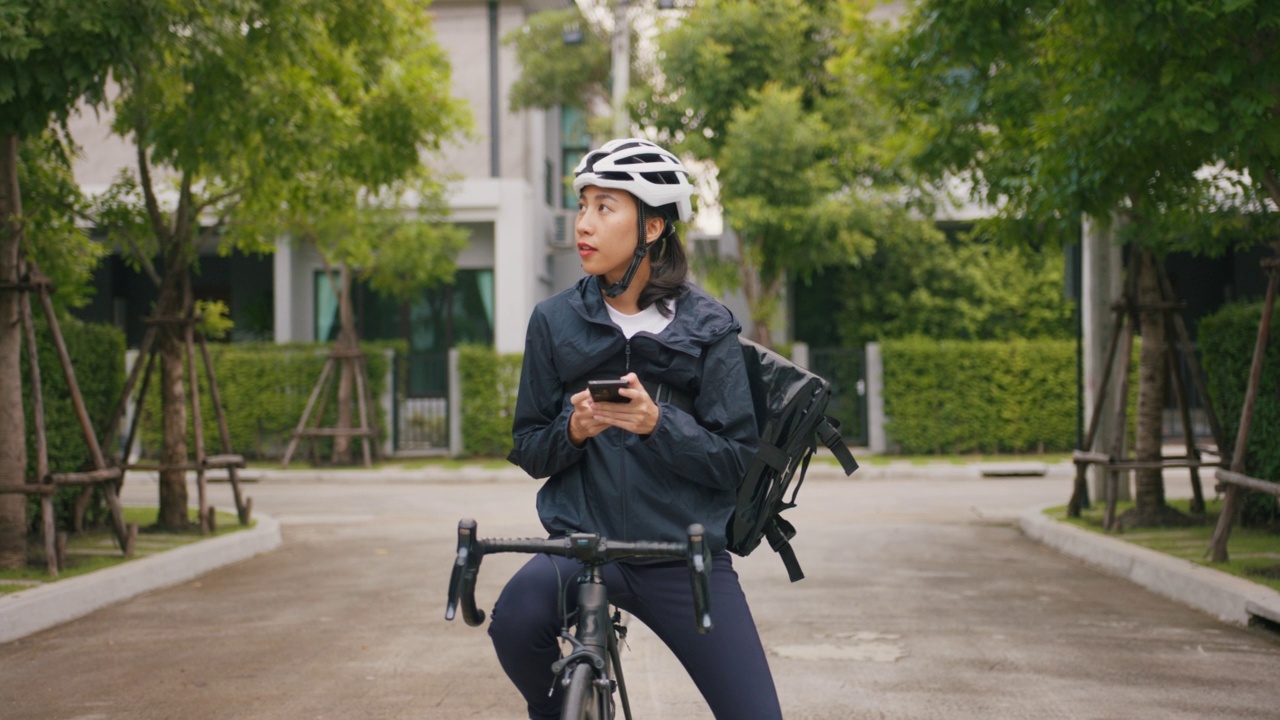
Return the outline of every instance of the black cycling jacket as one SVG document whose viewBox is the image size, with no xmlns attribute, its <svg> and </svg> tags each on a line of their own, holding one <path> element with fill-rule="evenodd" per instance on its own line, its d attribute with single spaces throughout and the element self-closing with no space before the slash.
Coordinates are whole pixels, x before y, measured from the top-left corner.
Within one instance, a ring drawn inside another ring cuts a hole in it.
<svg viewBox="0 0 1280 720">
<path fill-rule="evenodd" d="M 725 528 L 736 504 L 736 491 L 759 442 L 751 396 L 737 335 L 741 327 L 728 309 L 692 284 L 678 301 L 674 320 L 659 334 L 639 332 L 628 341 L 609 319 L 596 277 L 587 276 L 572 287 L 538 304 L 530 318 L 513 429 L 514 449 L 508 458 L 535 478 L 547 478 L 536 499 L 540 519 L 549 533 L 594 532 L 621 540 L 684 540 L 689 523 L 703 523 L 713 552 L 726 547 Z M 664 383 L 693 397 L 693 415 L 667 403 L 659 403 L 661 416 L 653 433 L 645 437 L 616 428 L 609 428 L 578 448 L 568 438 L 571 389 L 590 379 L 617 378 L 631 370 L 644 382 Z"/>
</svg>

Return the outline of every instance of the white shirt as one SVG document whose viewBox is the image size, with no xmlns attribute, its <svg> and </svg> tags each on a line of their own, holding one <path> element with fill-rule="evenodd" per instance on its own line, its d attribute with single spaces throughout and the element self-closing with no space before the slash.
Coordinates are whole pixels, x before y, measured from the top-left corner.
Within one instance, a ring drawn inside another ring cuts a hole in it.
<svg viewBox="0 0 1280 720">
<path fill-rule="evenodd" d="M 675 313 L 675 300 L 667 300 L 672 313 L 672 317 L 664 317 L 658 307 L 657 303 L 651 305 L 637 313 L 632 315 L 625 314 L 617 310 L 606 302 L 605 305 L 611 319 L 622 331 L 625 337 L 630 340 L 637 332 L 645 331 L 656 335 L 661 332 L 671 323 Z"/>
</svg>

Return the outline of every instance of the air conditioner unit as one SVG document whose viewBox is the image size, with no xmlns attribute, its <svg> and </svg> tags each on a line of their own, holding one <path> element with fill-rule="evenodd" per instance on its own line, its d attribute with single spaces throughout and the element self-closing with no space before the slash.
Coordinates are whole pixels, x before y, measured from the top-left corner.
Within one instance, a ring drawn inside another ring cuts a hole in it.
<svg viewBox="0 0 1280 720">
<path fill-rule="evenodd" d="M 576 243 L 575 220 L 574 214 L 567 212 L 556 212 L 554 217 L 548 240 L 550 246 L 557 249 L 569 249 L 575 247 Z"/>
</svg>

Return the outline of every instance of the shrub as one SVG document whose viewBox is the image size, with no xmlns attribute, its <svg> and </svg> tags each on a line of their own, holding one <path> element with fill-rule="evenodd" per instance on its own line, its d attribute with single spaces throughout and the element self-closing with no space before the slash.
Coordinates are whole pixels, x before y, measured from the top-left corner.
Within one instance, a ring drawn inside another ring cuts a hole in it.
<svg viewBox="0 0 1280 720">
<path fill-rule="evenodd" d="M 281 345 L 266 343 L 209 344 L 210 354 L 227 421 L 232 452 L 250 459 L 280 459 L 320 377 L 330 348 L 327 344 L 300 343 Z M 387 416 L 379 400 L 385 391 L 389 360 L 384 350 L 404 344 L 362 342 L 380 441 L 390 430 Z M 154 455 L 160 447 L 160 410 L 159 367 L 153 373 L 139 430 L 145 454 Z M 206 454 L 219 454 L 224 451 L 202 359 L 197 356 L 202 424 Z M 330 377 L 320 427 L 332 427 L 336 422 L 338 380 Z M 317 438 L 315 443 L 319 456 L 326 457 L 332 445 L 331 438 Z M 321 399 L 317 401 L 307 426 L 315 427 Z M 193 443 L 189 418 L 188 443 Z"/>
<path fill-rule="evenodd" d="M 459 348 L 458 366 L 462 391 L 462 433 L 465 453 L 472 456 L 505 457 L 512 448 L 512 429 L 522 361 L 522 354 L 499 354 L 487 346 L 467 345 Z"/>
<path fill-rule="evenodd" d="M 1052 340 L 993 342 L 935 341 L 919 338 L 883 342 L 885 397 L 891 437 L 903 452 L 973 452 L 1064 451 L 1074 447 L 1076 436 L 1076 352 L 1073 340 Z M 463 396 L 462 421 L 464 453 L 474 456 L 501 457 L 510 452 L 512 426 L 522 355 L 499 355 L 488 347 L 472 345 L 459 348 L 459 369 Z"/>
<path fill-rule="evenodd" d="M 939 453 L 1061 451 L 1074 447 L 1076 436 L 1076 354 L 1074 340 L 946 341 L 915 338 L 882 342 L 886 433 L 903 453 Z"/>
<path fill-rule="evenodd" d="M 1225 307 L 1200 321 L 1199 340 L 1211 401 L 1231 445 L 1225 450 L 1232 453 L 1235 439 L 1240 427 L 1240 419 L 1262 312 L 1262 303 L 1245 304 L 1237 303 Z M 1268 342 L 1245 455 L 1245 472 L 1252 476 L 1280 482 L 1280 311 L 1273 310 Z M 1251 492 L 1246 499 L 1241 518 L 1243 523 L 1253 525 L 1272 523 L 1277 519 L 1277 502 L 1274 496 Z"/>
<path fill-rule="evenodd" d="M 123 334 L 112 326 L 84 322 L 68 316 L 59 317 L 58 321 L 85 408 L 99 441 L 104 437 L 107 423 L 123 389 L 125 344 Z M 34 312 L 43 405 L 45 433 L 50 472 L 72 472 L 92 467 L 92 458 L 73 405 L 68 385 L 48 324 L 37 307 Z M 27 444 L 27 477 L 35 477 L 37 473 L 36 428 L 29 382 L 30 374 L 27 351 L 21 353 L 21 369 L 24 386 L 24 410 Z M 54 497 L 55 519 L 58 527 L 72 528 L 74 503 L 83 491 L 78 487 L 62 487 Z M 85 521 L 91 524 L 103 519 L 106 513 L 100 490 L 95 490 L 95 498 L 87 507 Z M 38 496 L 28 496 L 28 517 L 33 531 L 39 527 L 40 516 Z M 110 455 L 110 448 L 103 448 L 104 454 Z"/>
</svg>

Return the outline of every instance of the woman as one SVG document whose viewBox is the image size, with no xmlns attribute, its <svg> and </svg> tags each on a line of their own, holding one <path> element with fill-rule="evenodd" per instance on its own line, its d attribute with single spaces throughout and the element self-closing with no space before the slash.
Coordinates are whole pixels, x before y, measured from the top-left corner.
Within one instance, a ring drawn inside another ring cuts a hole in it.
<svg viewBox="0 0 1280 720">
<path fill-rule="evenodd" d="M 585 276 L 573 287 L 537 305 L 529 323 L 510 459 L 535 478 L 547 478 L 536 499 L 540 520 L 553 536 L 592 531 L 613 539 L 683 541 L 688 524 L 702 523 L 713 554 L 712 596 L 715 630 L 705 635 L 696 633 L 687 570 L 683 561 L 616 563 L 605 568 L 610 600 L 645 624 L 674 651 L 719 720 L 765 720 L 782 717 L 773 681 L 751 614 L 725 546 L 724 529 L 736 503 L 736 489 L 759 441 L 738 338 L 739 324 L 724 306 L 686 281 L 687 259 L 673 223 L 691 218 L 689 174 L 675 156 L 649 141 L 619 138 L 588 154 L 575 170 L 574 190 L 579 194 L 577 245 Z M 563 579 L 575 576 L 575 561 L 536 555 L 508 583 L 495 606 L 489 631 L 503 667 L 527 701 L 530 718 L 559 718 L 560 696 L 549 667 L 559 657 L 558 630 L 563 625 L 558 605 Z M 589 379 L 625 379 L 624 402 L 594 402 L 585 387 Z M 565 593 L 572 613 L 575 592 Z"/>
</svg>

